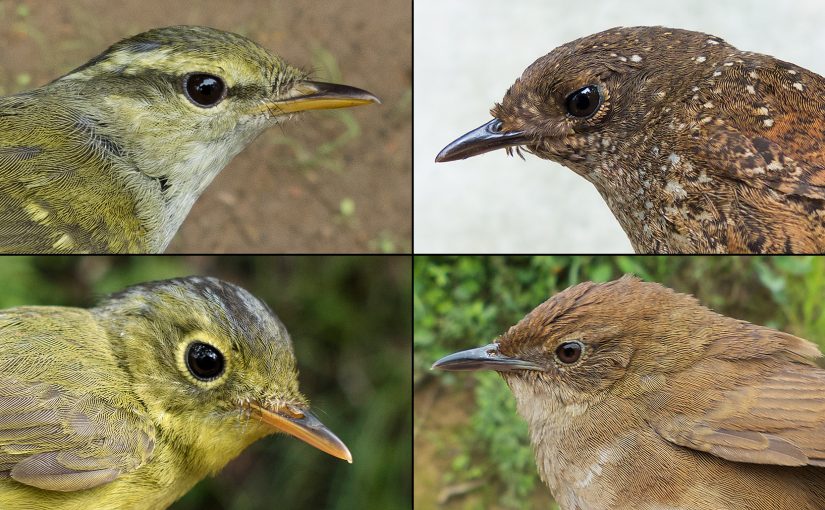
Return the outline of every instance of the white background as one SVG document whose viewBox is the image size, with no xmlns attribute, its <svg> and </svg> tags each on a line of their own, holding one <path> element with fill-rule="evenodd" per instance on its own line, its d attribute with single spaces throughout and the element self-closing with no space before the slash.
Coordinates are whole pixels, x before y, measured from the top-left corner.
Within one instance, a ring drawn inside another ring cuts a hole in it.
<svg viewBox="0 0 825 510">
<path fill-rule="evenodd" d="M 433 164 L 434 157 L 448 142 L 490 120 L 489 110 L 528 65 L 562 43 L 616 26 L 658 25 L 702 31 L 721 37 L 741 50 L 765 53 L 825 75 L 825 0 L 681 0 L 583 1 L 537 0 L 415 0 L 414 5 L 414 229 L 416 253 L 570 253 L 631 252 L 626 236 L 593 186 L 563 166 L 528 155 L 526 162 L 497 151 L 458 162 Z"/>
</svg>

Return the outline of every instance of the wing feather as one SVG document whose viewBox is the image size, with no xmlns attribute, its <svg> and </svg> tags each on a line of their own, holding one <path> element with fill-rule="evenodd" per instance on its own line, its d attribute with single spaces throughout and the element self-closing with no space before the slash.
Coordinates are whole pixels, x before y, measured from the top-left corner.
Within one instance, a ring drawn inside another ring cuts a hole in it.
<svg viewBox="0 0 825 510">
<path fill-rule="evenodd" d="M 742 372 L 732 385 L 729 381 L 720 380 L 719 385 L 692 396 L 689 403 L 683 403 L 679 414 L 669 415 L 660 412 L 652 424 L 659 435 L 671 442 L 689 448 L 707 452 L 730 461 L 790 466 L 813 465 L 825 465 L 825 371 L 810 365 L 789 363 L 766 374 L 758 374 L 759 363 L 741 362 Z M 725 373 L 718 363 L 709 362 L 699 377 L 703 378 Z"/>
<path fill-rule="evenodd" d="M 154 446 L 154 428 L 143 415 L 120 408 L 94 395 L 79 395 L 56 385 L 42 383 L 27 384 L 8 376 L 0 376 L 0 471 L 22 483 L 47 490 L 70 491 L 85 489 L 112 481 L 121 474 L 136 469 L 150 460 Z"/>
</svg>

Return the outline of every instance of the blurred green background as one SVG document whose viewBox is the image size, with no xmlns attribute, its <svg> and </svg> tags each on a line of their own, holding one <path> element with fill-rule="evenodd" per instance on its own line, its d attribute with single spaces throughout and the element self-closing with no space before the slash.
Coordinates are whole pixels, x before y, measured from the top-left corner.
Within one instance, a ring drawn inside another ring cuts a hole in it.
<svg viewBox="0 0 825 510">
<path fill-rule="evenodd" d="M 299 381 L 317 416 L 347 444 L 355 457 L 352 465 L 333 458 L 291 437 L 279 435 L 257 442 L 216 477 L 203 481 L 171 508 L 179 510 L 326 509 L 410 509 L 411 495 L 410 286 L 411 258 L 396 256 L 165 257 L 0 257 L 0 307 L 37 304 L 91 306 L 105 294 L 138 282 L 197 274 L 214 276 L 240 285 L 270 305 L 291 332 L 300 371 Z"/>
<path fill-rule="evenodd" d="M 416 509 L 552 509 L 550 492 L 538 479 L 525 423 L 516 413 L 514 399 L 497 373 L 436 373 L 429 370 L 433 362 L 448 353 L 487 344 L 535 307 L 559 291 L 582 281 L 609 281 L 629 272 L 696 297 L 706 306 L 725 315 L 786 331 L 825 346 L 825 257 L 642 257 L 638 256 L 434 257 L 416 256 L 414 264 L 414 440 L 415 458 L 414 505 Z"/>
</svg>

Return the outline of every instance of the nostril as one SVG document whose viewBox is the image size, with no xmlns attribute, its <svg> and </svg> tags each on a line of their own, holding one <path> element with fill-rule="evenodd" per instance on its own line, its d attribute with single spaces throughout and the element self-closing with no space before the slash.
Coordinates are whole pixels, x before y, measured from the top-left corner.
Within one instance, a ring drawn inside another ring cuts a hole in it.
<svg viewBox="0 0 825 510">
<path fill-rule="evenodd" d="M 495 122 L 490 125 L 489 130 L 494 133 L 500 133 L 502 128 L 502 124 L 503 124 L 500 120 L 496 120 Z"/>
</svg>

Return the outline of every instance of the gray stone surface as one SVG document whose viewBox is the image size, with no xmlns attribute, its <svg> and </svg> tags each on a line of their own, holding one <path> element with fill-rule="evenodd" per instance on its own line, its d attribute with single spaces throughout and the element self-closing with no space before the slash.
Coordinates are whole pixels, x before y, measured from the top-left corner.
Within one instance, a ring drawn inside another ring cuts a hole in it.
<svg viewBox="0 0 825 510">
<path fill-rule="evenodd" d="M 562 43 L 615 26 L 660 25 L 702 31 L 721 37 L 740 49 L 765 53 L 825 75 L 825 0 L 772 1 L 768 0 L 618 1 L 594 0 L 579 2 L 552 0 L 528 0 L 502 1 L 415 0 L 414 5 L 414 167 L 415 253 L 570 253 L 631 252 L 631 247 L 620 227 L 593 186 L 564 167 L 529 155 L 526 162 L 499 151 L 463 161 L 436 165 L 432 160 L 441 148 L 456 137 L 490 120 L 489 110 L 530 63 Z"/>
</svg>

